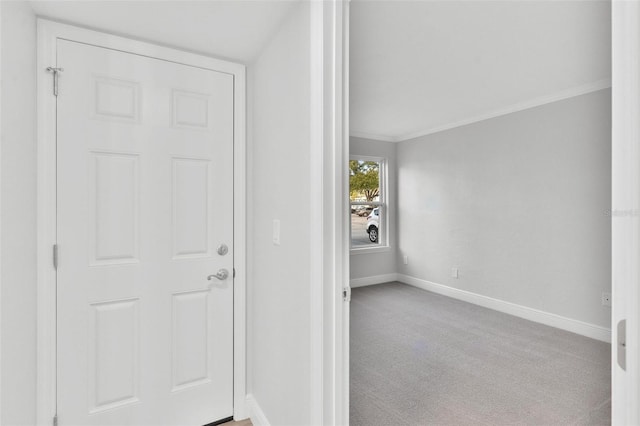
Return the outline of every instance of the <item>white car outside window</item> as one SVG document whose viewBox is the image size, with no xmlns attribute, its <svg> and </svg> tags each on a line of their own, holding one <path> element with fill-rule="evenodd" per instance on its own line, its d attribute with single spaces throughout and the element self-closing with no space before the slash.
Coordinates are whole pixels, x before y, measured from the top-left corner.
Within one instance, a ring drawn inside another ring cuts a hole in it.
<svg viewBox="0 0 640 426">
<path fill-rule="evenodd" d="M 367 218 L 366 230 L 369 236 L 369 240 L 372 242 L 377 243 L 379 238 L 379 226 L 380 228 L 379 221 L 380 223 L 379 216 L 379 207 L 375 207 L 371 212 Z"/>
</svg>

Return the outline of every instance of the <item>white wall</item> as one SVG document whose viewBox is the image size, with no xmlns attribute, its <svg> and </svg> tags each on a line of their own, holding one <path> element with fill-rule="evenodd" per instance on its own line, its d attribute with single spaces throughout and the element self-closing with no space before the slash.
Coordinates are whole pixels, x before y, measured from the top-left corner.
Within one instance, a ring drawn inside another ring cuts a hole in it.
<svg viewBox="0 0 640 426">
<path fill-rule="evenodd" d="M 308 3 L 303 3 L 294 10 L 255 62 L 249 68 L 251 118 L 249 147 L 249 182 L 248 219 L 249 223 L 248 284 L 248 389 L 272 425 L 302 425 L 310 423 L 310 279 L 310 239 L 318 235 L 310 220 L 310 95 L 310 13 Z M 275 218 L 281 221 L 281 245 L 275 246 L 272 241 L 272 223 Z"/>
<path fill-rule="evenodd" d="M 1 239 L 1 272 L 0 279 L 2 296 L 1 319 L 2 353 L 0 403 L 2 410 L 1 425 L 35 424 L 36 374 L 36 147 L 36 23 L 34 14 L 28 4 L 20 2 L 2 1 L 1 42 L 1 96 L 2 126 L 0 138 L 1 160 Z"/>
<path fill-rule="evenodd" d="M 388 167 L 387 171 L 388 179 L 388 211 L 390 224 L 389 229 L 389 239 L 390 251 L 385 252 L 350 254 L 350 279 L 354 280 L 397 273 L 396 257 L 397 241 L 397 198 L 396 143 L 350 137 L 350 155 L 360 155 L 386 158 Z M 358 280 L 352 282 L 357 285 Z"/>
<path fill-rule="evenodd" d="M 607 213 L 611 207 L 611 93 L 608 89 L 580 96 L 400 143 L 398 149 L 399 227 L 399 255 L 409 255 L 409 265 L 398 262 L 398 271 L 402 274 L 601 326 L 610 327 L 611 308 L 601 306 L 601 292 L 611 292 L 611 219 Z M 459 267 L 459 279 L 451 278 L 451 267 Z"/>
</svg>

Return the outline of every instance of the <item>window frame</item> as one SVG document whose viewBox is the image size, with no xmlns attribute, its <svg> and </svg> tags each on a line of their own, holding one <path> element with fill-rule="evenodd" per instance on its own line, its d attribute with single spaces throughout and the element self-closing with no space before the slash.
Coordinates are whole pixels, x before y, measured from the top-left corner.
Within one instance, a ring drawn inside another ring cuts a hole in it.
<svg viewBox="0 0 640 426">
<path fill-rule="evenodd" d="M 389 209 L 388 202 L 389 198 L 388 193 L 388 162 L 387 158 L 383 157 L 370 156 L 353 154 L 349 156 L 349 161 L 370 161 L 379 163 L 379 192 L 378 201 L 371 201 L 355 202 L 350 199 L 351 189 L 349 184 L 349 193 L 348 214 L 350 219 L 349 224 L 349 249 L 351 255 L 366 254 L 381 252 L 386 252 L 391 250 L 389 242 Z M 380 208 L 380 218 L 382 233 L 379 228 L 378 244 L 370 246 L 361 246 L 353 247 L 352 232 L 351 207 L 359 205 L 372 206 Z"/>
</svg>

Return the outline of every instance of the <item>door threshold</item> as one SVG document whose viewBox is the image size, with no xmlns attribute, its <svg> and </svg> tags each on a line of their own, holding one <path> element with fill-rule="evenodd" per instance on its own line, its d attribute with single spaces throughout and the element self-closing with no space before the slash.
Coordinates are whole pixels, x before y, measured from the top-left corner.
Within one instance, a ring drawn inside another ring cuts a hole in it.
<svg viewBox="0 0 640 426">
<path fill-rule="evenodd" d="M 224 418 L 220 420 L 204 425 L 202 426 L 215 426 L 222 425 L 222 424 L 230 422 L 234 420 L 233 416 L 229 416 L 231 417 Z"/>
</svg>

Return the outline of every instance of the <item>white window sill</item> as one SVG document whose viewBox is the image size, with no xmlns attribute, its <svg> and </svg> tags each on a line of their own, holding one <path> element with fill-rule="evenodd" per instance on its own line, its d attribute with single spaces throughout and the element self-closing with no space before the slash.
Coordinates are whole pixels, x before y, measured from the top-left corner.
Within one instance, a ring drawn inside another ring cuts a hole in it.
<svg viewBox="0 0 640 426">
<path fill-rule="evenodd" d="M 392 250 L 390 246 L 383 246 L 379 247 L 372 247 L 358 248 L 354 248 L 350 249 L 350 255 L 359 255 L 379 253 L 387 252 L 391 252 Z"/>
</svg>

